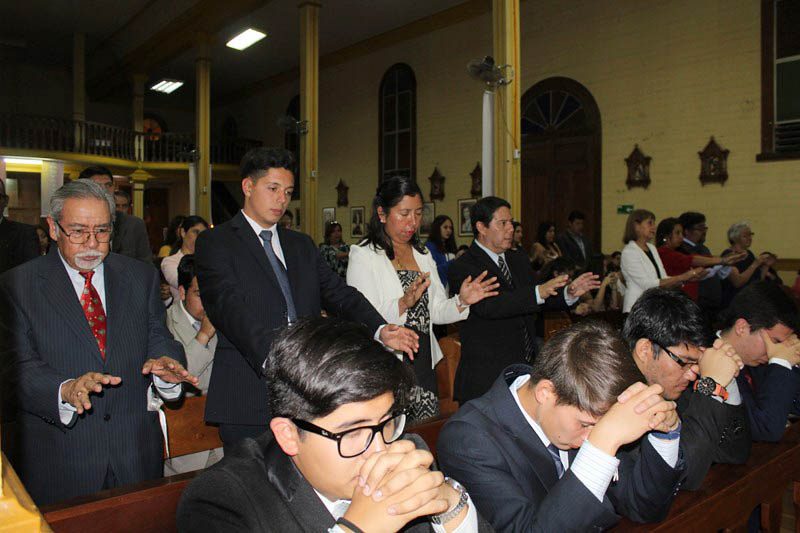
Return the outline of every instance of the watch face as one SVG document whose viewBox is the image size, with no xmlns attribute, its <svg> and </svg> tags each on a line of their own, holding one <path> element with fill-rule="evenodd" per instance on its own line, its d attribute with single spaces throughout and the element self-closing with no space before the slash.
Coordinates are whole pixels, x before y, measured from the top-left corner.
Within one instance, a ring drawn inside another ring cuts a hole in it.
<svg viewBox="0 0 800 533">
<path fill-rule="evenodd" d="M 698 381 L 697 388 L 697 392 L 707 396 L 711 396 L 716 388 L 716 382 L 711 378 L 703 378 Z"/>
</svg>

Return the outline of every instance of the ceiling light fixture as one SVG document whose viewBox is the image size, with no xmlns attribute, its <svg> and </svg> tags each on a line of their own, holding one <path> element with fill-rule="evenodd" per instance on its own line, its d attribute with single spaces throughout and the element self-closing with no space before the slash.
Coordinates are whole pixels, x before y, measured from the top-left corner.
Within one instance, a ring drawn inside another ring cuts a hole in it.
<svg viewBox="0 0 800 533">
<path fill-rule="evenodd" d="M 26 165 L 37 166 L 41 166 L 43 161 L 41 159 L 23 158 L 2 157 L 6 164 Z"/>
<path fill-rule="evenodd" d="M 159 92 L 166 94 L 170 94 L 179 88 L 184 85 L 184 82 L 176 80 L 168 79 L 163 79 L 150 87 L 150 89 L 154 91 Z"/>
<path fill-rule="evenodd" d="M 234 37 L 226 43 L 226 46 L 240 51 L 245 49 L 257 42 L 265 38 L 268 35 L 262 32 L 249 28 Z"/>
</svg>

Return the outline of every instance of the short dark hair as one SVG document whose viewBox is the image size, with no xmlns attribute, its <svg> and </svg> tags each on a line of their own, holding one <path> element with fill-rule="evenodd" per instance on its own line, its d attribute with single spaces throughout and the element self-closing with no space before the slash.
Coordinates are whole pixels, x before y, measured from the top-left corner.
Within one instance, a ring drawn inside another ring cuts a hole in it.
<svg viewBox="0 0 800 533">
<path fill-rule="evenodd" d="M 193 227 L 199 224 L 204 225 L 208 230 L 209 226 L 208 223 L 202 217 L 195 215 L 189 215 L 191 216 L 186 216 L 181 224 L 181 229 L 185 232 L 189 231 Z"/>
<path fill-rule="evenodd" d="M 671 235 L 676 225 L 680 224 L 679 218 L 669 217 L 664 219 L 658 224 L 656 234 L 656 246 L 658 247 L 664 244 Z"/>
<path fill-rule="evenodd" d="M 90 179 L 96 175 L 103 175 L 107 176 L 113 180 L 113 175 L 111 171 L 106 167 L 98 165 L 94 165 L 86 168 L 79 174 L 78 179 Z"/>
<path fill-rule="evenodd" d="M 586 220 L 586 216 L 585 215 L 582 211 L 578 210 L 574 210 L 570 212 L 568 216 L 568 220 L 570 223 L 576 220 Z"/>
<path fill-rule="evenodd" d="M 704 214 L 697 212 L 693 212 L 689 211 L 681 214 L 678 219 L 685 230 L 689 230 L 694 229 L 695 226 L 706 222 L 706 218 Z"/>
<path fill-rule="evenodd" d="M 470 207 L 470 218 L 474 237 L 477 238 L 479 234 L 476 223 L 480 222 L 488 227 L 496 211 L 500 208 L 505 207 L 510 209 L 511 206 L 509 202 L 501 198 L 493 196 L 488 196 L 480 199 Z"/>
<path fill-rule="evenodd" d="M 573 272 L 577 270 L 577 265 L 575 261 L 569 257 L 565 256 L 559 256 L 545 264 L 539 272 L 539 278 L 540 282 L 545 282 L 555 277 L 555 273 L 558 272 L 562 274 Z"/>
<path fill-rule="evenodd" d="M 195 258 L 193 254 L 187 254 L 182 257 L 177 267 L 178 281 L 178 285 L 182 287 L 187 291 L 189 290 L 193 280 L 196 276 Z"/>
<path fill-rule="evenodd" d="M 767 281 L 758 281 L 748 285 L 737 293 L 729 306 L 721 315 L 723 330 L 729 330 L 740 317 L 747 321 L 752 331 L 772 328 L 778 324 L 782 324 L 796 333 L 800 331 L 797 306 L 789 295 L 777 284 Z"/>
<path fill-rule="evenodd" d="M 595 320 L 584 320 L 561 330 L 548 340 L 533 362 L 531 374 L 531 384 L 546 379 L 552 382 L 560 404 L 572 406 L 596 416 L 601 416 L 632 383 L 644 380 L 630 354 L 630 350 L 618 332 L 608 323 Z"/>
<path fill-rule="evenodd" d="M 127 191 L 123 189 L 119 189 L 115 191 L 114 192 L 114 197 L 119 196 L 125 199 L 130 203 L 131 202 L 131 198 Z"/>
<path fill-rule="evenodd" d="M 275 340 L 266 359 L 267 390 L 271 411 L 274 416 L 311 420 L 328 415 L 344 404 L 368 401 L 388 392 L 393 393 L 396 411 L 405 408 L 414 379 L 412 369 L 372 338 L 372 334 L 362 325 L 335 318 L 304 319 L 282 331 Z"/>
<path fill-rule="evenodd" d="M 392 242 L 385 230 L 385 225 L 380 219 L 378 212 L 379 206 L 388 218 L 390 209 L 400 203 L 405 196 L 419 196 L 421 201 L 424 202 L 424 197 L 420 188 L 412 178 L 402 175 L 395 175 L 384 179 L 378 186 L 373 200 L 371 217 L 367 225 L 366 238 L 358 245 L 363 246 L 371 245 L 377 249 L 383 250 L 390 260 L 394 260 L 394 252 Z M 417 232 L 411 238 L 410 243 L 417 251 L 423 254 L 428 252 L 421 242 Z"/>
<path fill-rule="evenodd" d="M 296 162 L 294 156 L 291 151 L 282 148 L 272 147 L 258 147 L 250 150 L 243 156 L 240 165 L 240 177 L 243 179 L 248 177 L 254 180 L 259 179 L 271 169 L 276 168 L 286 169 L 296 175 Z"/>
<path fill-rule="evenodd" d="M 682 291 L 673 289 L 651 288 L 644 292 L 635 302 L 624 324 L 622 334 L 631 350 L 639 339 L 647 339 L 658 345 L 653 351 L 657 357 L 663 347 L 687 345 L 701 347 L 711 345 L 713 337 L 711 329 L 701 308 Z"/>
</svg>

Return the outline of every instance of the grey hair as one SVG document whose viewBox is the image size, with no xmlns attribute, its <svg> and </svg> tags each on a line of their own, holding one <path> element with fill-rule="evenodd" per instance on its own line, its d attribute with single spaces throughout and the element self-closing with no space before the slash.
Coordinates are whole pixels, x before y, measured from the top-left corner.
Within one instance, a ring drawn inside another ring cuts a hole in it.
<svg viewBox="0 0 800 533">
<path fill-rule="evenodd" d="M 750 223 L 747 221 L 740 221 L 730 226 L 727 232 L 727 237 L 730 244 L 734 244 L 739 238 L 741 234 L 744 229 L 751 229 Z"/>
<path fill-rule="evenodd" d="M 65 201 L 72 198 L 85 199 L 96 199 L 104 201 L 108 206 L 110 215 L 111 223 L 114 223 L 116 206 L 113 196 L 105 191 L 104 187 L 90 180 L 84 179 L 79 179 L 63 185 L 53 195 L 50 200 L 50 215 L 55 222 L 60 222 Z"/>
</svg>

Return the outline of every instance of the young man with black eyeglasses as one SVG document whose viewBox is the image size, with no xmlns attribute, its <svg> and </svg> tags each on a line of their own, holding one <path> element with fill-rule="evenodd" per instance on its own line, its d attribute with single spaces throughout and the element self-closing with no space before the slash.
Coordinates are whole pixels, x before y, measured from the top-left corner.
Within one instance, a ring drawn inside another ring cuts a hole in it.
<svg viewBox="0 0 800 533">
<path fill-rule="evenodd" d="M 736 386 L 736 377 L 744 364 L 734 347 L 720 339 L 714 340 L 701 308 L 682 291 L 654 288 L 645 292 L 634 305 L 624 325 L 623 334 L 631 349 L 635 362 L 649 384 L 659 384 L 664 388 L 664 399 L 676 401 L 679 415 L 682 421 L 681 444 L 687 464 L 687 476 L 682 488 L 693 491 L 700 487 L 712 463 L 744 463 L 749 456 L 751 443 L 745 410 Z"/>
<path fill-rule="evenodd" d="M 433 458 L 419 437 L 405 434 L 407 394 L 414 380 L 409 368 L 372 338 L 365 327 L 340 320 L 319 318 L 301 321 L 283 332 L 276 340 L 267 359 L 266 370 L 271 412 L 275 414 L 268 431 L 255 439 L 245 439 L 219 463 L 190 483 L 177 510 L 179 531 L 331 531 L 338 533 L 369 531 L 430 531 L 463 533 L 490 530 L 479 518 L 465 490 L 456 482 L 431 469 Z"/>
</svg>

